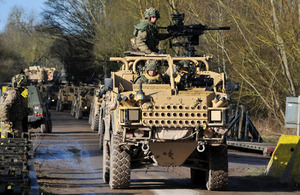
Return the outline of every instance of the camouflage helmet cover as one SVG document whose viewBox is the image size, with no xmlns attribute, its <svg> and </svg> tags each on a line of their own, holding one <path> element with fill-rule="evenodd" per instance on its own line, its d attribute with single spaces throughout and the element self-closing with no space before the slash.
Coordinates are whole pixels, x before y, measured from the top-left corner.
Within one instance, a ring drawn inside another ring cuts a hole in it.
<svg viewBox="0 0 300 195">
<path fill-rule="evenodd" d="M 190 63 L 188 60 L 183 60 L 179 62 L 180 66 L 186 68 L 188 68 Z"/>
<path fill-rule="evenodd" d="M 151 18 L 149 17 L 155 16 L 157 19 L 161 17 L 160 16 L 159 11 L 155 8 L 151 7 L 147 9 L 146 9 L 144 13 L 144 17 L 147 18 Z"/>
<path fill-rule="evenodd" d="M 155 60 L 149 59 L 151 60 L 147 60 L 145 66 L 146 66 L 145 69 L 146 71 L 150 70 L 154 70 L 158 68 L 158 62 Z"/>
<path fill-rule="evenodd" d="M 12 79 L 12 86 L 15 87 L 25 86 L 27 83 L 27 79 L 26 75 L 22 74 L 19 74 L 15 75 Z"/>
<path fill-rule="evenodd" d="M 179 69 L 178 67 L 179 72 L 189 73 L 187 72 L 189 72 L 188 68 L 189 70 L 189 66 L 190 62 L 187 60 L 183 60 L 179 62 Z"/>
</svg>

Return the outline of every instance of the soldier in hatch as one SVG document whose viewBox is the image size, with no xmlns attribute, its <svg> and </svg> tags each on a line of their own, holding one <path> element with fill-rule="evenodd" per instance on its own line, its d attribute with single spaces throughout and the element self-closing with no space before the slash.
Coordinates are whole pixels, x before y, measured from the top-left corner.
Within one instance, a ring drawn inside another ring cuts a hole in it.
<svg viewBox="0 0 300 195">
<path fill-rule="evenodd" d="M 145 66 L 145 70 L 144 74 L 141 75 L 136 79 L 135 84 L 143 83 L 148 84 L 159 84 L 163 82 L 163 81 L 162 77 L 158 69 L 158 62 L 155 60 L 147 60 Z"/>
<path fill-rule="evenodd" d="M 28 132 L 28 104 L 27 100 L 28 96 L 28 92 L 25 87 L 27 83 L 27 77 L 23 74 L 18 74 L 12 78 L 12 87 L 8 87 L 2 95 L 0 105 L 0 120 L 1 138 L 6 138 L 10 136 L 8 132 L 13 132 L 15 137 L 21 137 L 21 132 Z"/>
<path fill-rule="evenodd" d="M 156 21 L 159 19 L 160 15 L 157 9 L 151 7 L 145 11 L 144 15 L 144 19 L 141 20 L 138 24 L 134 26 L 134 33 L 133 33 L 135 37 L 130 41 L 132 41 L 133 49 L 144 52 L 144 53 L 149 54 L 153 53 L 155 54 L 159 51 L 157 48 L 158 43 L 159 45 L 159 40 L 163 40 L 169 38 L 170 36 L 169 34 L 159 33 L 157 28 Z"/>
</svg>

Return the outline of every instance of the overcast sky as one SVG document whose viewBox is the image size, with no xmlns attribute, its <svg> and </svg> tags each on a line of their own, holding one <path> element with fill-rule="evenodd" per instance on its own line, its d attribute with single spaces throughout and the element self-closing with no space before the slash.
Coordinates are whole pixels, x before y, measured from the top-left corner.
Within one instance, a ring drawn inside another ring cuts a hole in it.
<svg viewBox="0 0 300 195">
<path fill-rule="evenodd" d="M 27 14 L 31 13 L 33 12 L 37 17 L 44 7 L 44 5 L 43 5 L 46 0 L 0 0 L 0 32 L 3 32 L 8 18 L 9 14 L 14 6 L 22 7 Z M 37 22 L 39 19 L 40 18 L 37 18 Z"/>
</svg>

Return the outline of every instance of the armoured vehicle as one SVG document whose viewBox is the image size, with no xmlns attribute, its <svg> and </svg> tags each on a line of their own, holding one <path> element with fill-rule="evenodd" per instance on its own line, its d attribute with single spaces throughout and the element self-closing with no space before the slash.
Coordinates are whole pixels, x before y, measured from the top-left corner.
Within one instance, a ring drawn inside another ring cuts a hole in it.
<svg viewBox="0 0 300 195">
<path fill-rule="evenodd" d="M 105 79 L 105 101 L 103 107 L 105 114 L 103 118 L 105 126 L 103 144 L 103 180 L 110 184 L 111 188 L 127 188 L 130 184 L 130 171 L 134 168 L 139 168 L 151 165 L 157 166 L 185 166 L 190 168 L 192 183 L 205 186 L 210 190 L 225 190 L 228 182 L 228 165 L 227 148 L 224 136 L 227 130 L 228 116 L 228 105 L 230 98 L 226 92 L 226 82 L 224 73 L 217 73 L 210 70 L 209 65 L 210 56 L 200 57 L 173 57 L 166 55 L 148 56 L 141 56 L 111 57 L 110 61 L 117 61 L 122 63 L 122 69 L 117 72 L 112 72 L 111 78 Z M 137 84 L 133 82 L 138 76 L 137 65 L 149 59 L 156 59 L 160 64 L 161 72 L 166 70 L 164 84 Z M 189 78 L 176 83 L 175 79 L 177 72 L 175 66 L 182 60 L 189 61 Z"/>
<path fill-rule="evenodd" d="M 53 83 L 57 83 L 59 80 L 59 74 L 55 67 L 50 67 L 52 68 L 44 68 L 45 72 L 46 70 L 47 77 L 47 81 Z"/>
<path fill-rule="evenodd" d="M 25 69 L 24 71 L 26 75 L 27 76 L 29 81 L 33 83 L 38 83 L 47 82 L 48 76 L 46 71 L 44 67 L 36 66 L 30 66 L 30 67 Z"/>
<path fill-rule="evenodd" d="M 75 86 L 61 85 L 58 94 L 57 100 L 56 111 L 64 111 L 62 110 L 66 109 L 70 110 L 71 109 L 72 101 L 74 97 L 74 95 L 77 91 L 78 89 L 79 88 Z"/>
<path fill-rule="evenodd" d="M 31 110 L 31 114 L 28 117 L 28 124 L 29 128 L 41 128 L 41 132 L 44 133 L 51 133 L 52 131 L 52 125 L 51 114 L 48 110 L 48 109 L 45 105 L 44 101 L 42 99 L 39 89 L 35 86 L 29 86 L 27 87 L 28 91 L 28 106 Z"/>
<path fill-rule="evenodd" d="M 187 37 L 187 42 L 174 44 L 184 46 L 188 53 L 180 57 L 173 57 L 167 54 L 157 54 L 136 56 L 137 52 L 128 52 L 126 57 L 111 57 L 109 61 L 116 61 L 121 63 L 121 71 L 111 72 L 111 78 L 106 78 L 104 84 L 105 93 L 102 104 L 104 125 L 103 131 L 103 180 L 109 184 L 111 188 L 126 188 L 130 186 L 130 175 L 131 169 L 153 166 L 184 166 L 190 168 L 192 183 L 200 186 L 204 186 L 209 190 L 225 190 L 228 183 L 228 159 L 225 135 L 227 131 L 228 117 L 228 107 L 230 98 L 227 92 L 237 86 L 226 82 L 225 74 L 211 71 L 209 64 L 213 57 L 209 56 L 197 57 L 194 46 L 199 44 L 199 35 L 203 34 L 205 30 L 229 30 L 229 27 L 208 27 L 201 24 L 184 26 L 183 22 L 184 14 L 173 14 L 173 25 L 164 28 L 174 37 Z M 148 60 L 155 60 L 155 65 L 161 77 L 146 75 L 149 71 L 153 73 L 153 69 L 148 69 Z M 142 76 L 147 82 L 138 82 Z"/>
<path fill-rule="evenodd" d="M 71 114 L 73 117 L 74 115 L 76 119 L 82 119 L 84 115 L 85 116 L 89 116 L 89 114 L 91 103 L 93 98 L 95 86 L 80 86 L 78 89 L 77 93 L 74 96 L 71 107 Z"/>
</svg>

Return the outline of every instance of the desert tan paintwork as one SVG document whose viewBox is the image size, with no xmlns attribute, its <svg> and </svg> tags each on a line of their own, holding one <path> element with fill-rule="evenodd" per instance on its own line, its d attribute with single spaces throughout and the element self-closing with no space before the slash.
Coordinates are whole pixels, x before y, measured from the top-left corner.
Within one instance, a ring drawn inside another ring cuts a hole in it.
<svg viewBox="0 0 300 195">
<path fill-rule="evenodd" d="M 120 71 L 112 73 L 113 85 L 113 90 L 105 95 L 104 109 L 106 114 L 104 118 L 107 125 L 111 124 L 113 133 L 121 132 L 123 135 L 123 140 L 124 144 L 134 145 L 141 144 L 144 150 L 150 149 L 157 164 L 164 166 L 181 166 L 197 146 L 200 151 L 205 144 L 217 146 L 223 143 L 226 130 L 227 120 L 226 120 L 228 100 L 225 87 L 225 77 L 224 73 L 218 73 L 210 71 L 208 62 L 211 56 L 199 57 L 172 57 L 169 55 L 159 55 L 155 56 L 147 55 L 142 56 L 111 57 L 110 61 L 117 61 L 122 63 L 122 67 Z M 132 83 L 137 77 L 137 64 L 149 59 L 154 59 L 160 61 L 167 61 L 169 68 L 170 84 L 143 84 L 142 89 L 144 93 L 143 100 L 138 93 L 140 86 Z M 205 88 L 193 88 L 181 91 L 177 89 L 174 76 L 174 64 L 182 60 L 187 60 L 193 63 L 197 66 L 197 75 L 206 75 L 213 79 L 212 91 L 206 91 Z M 131 93 L 136 96 L 132 99 L 116 101 L 117 95 L 129 97 Z M 106 136 L 107 140 L 110 137 Z"/>
</svg>

